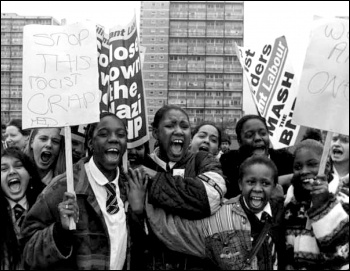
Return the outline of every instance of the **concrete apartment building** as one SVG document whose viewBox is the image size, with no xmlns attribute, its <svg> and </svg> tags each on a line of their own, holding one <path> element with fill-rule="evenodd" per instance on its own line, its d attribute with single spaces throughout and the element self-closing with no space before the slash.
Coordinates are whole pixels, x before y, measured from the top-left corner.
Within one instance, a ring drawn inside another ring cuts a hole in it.
<svg viewBox="0 0 350 271">
<path fill-rule="evenodd" d="M 22 80 L 23 46 L 23 26 L 30 24 L 55 25 L 59 25 L 59 22 L 52 17 L 34 16 L 22 16 L 12 13 L 1 13 L 1 120 L 6 123 L 12 118 L 22 118 Z"/>
<path fill-rule="evenodd" d="M 141 45 L 146 47 L 145 60 L 143 66 L 143 77 L 147 100 L 149 123 L 152 123 L 156 111 L 164 104 L 175 104 L 180 106 L 188 112 L 192 126 L 194 126 L 203 121 L 210 121 L 214 122 L 233 138 L 234 136 L 234 128 L 243 113 L 242 109 L 243 73 L 234 49 L 234 42 L 243 46 L 244 1 L 141 1 L 140 41 Z"/>
</svg>

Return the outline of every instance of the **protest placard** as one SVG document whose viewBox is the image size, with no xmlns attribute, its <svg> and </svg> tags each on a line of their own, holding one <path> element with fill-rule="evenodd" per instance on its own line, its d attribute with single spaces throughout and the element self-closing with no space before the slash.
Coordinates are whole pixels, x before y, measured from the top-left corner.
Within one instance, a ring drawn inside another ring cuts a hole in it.
<svg viewBox="0 0 350 271">
<path fill-rule="evenodd" d="M 290 146 L 294 144 L 299 132 L 300 126 L 291 123 L 296 98 L 297 82 L 295 74 L 290 63 L 289 54 L 289 49 L 285 37 L 283 36 L 278 38 L 274 42 L 265 44 L 260 48 L 251 48 L 236 46 L 236 51 L 246 77 L 255 104 L 260 115 L 265 118 L 268 126 L 270 140 L 274 148 L 278 149 Z"/>
<path fill-rule="evenodd" d="M 99 112 L 98 69 L 97 64 L 98 50 L 95 24 L 88 22 L 69 25 L 58 26 L 38 25 L 28 25 L 24 27 L 23 50 L 23 79 L 22 124 L 23 128 L 58 127 L 64 127 L 65 139 L 67 186 L 67 192 L 74 193 L 74 188 L 72 164 L 72 147 L 70 126 L 90 123 L 99 121 Z M 73 218 L 71 216 L 69 228 L 73 231 L 76 227 Z"/>
<path fill-rule="evenodd" d="M 300 88 L 295 108 L 295 113 L 293 117 L 293 123 L 328 131 L 318 173 L 320 174 L 324 173 L 331 143 L 332 134 L 335 132 L 342 134 L 349 135 L 349 30 L 349 20 L 336 18 L 332 19 L 320 18 L 315 18 L 312 28 L 309 45 L 306 54 L 300 84 Z"/>
<path fill-rule="evenodd" d="M 109 50 L 108 54 L 109 66 L 109 89 L 107 97 L 109 112 L 115 113 L 118 117 L 124 121 L 128 130 L 128 148 L 133 148 L 141 145 L 149 140 L 149 136 L 146 111 L 146 107 L 141 68 L 141 58 L 136 23 L 136 15 L 133 19 L 127 26 L 119 26 L 110 30 L 109 37 Z"/>
<path fill-rule="evenodd" d="M 307 50 L 300 82 L 300 86 L 293 119 L 293 123 L 338 133 L 349 135 L 349 20 L 341 19 L 328 19 L 320 18 L 314 21 L 314 25 L 312 29 L 309 45 Z"/>
<path fill-rule="evenodd" d="M 88 22 L 62 26 L 36 25 L 28 25 L 24 27 L 23 48 L 23 77 L 22 124 L 23 128 L 50 127 L 59 127 L 91 123 L 99 120 L 99 104 L 96 35 L 96 26 Z"/>
<path fill-rule="evenodd" d="M 109 54 L 109 41 L 108 34 L 102 30 L 102 27 L 101 27 L 97 29 L 98 34 L 98 38 L 100 35 L 100 39 L 98 39 L 99 54 L 98 59 L 98 67 L 99 81 L 100 103 L 100 113 L 104 112 L 108 112 L 108 102 L 109 82 L 110 84 L 109 76 L 109 72 L 110 64 L 108 56 Z"/>
</svg>

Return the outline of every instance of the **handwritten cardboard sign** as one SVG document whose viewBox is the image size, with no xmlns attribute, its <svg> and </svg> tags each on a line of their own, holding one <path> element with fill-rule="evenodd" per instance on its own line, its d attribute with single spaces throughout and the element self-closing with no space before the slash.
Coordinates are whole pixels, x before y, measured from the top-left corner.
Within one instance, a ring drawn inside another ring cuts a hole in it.
<svg viewBox="0 0 350 271">
<path fill-rule="evenodd" d="M 24 26 L 23 53 L 23 77 L 22 122 L 23 128 L 50 127 L 58 127 L 85 124 L 99 121 L 99 102 L 98 81 L 96 24 L 87 22 L 64 26 L 34 25 Z"/>
<path fill-rule="evenodd" d="M 290 63 L 289 52 L 289 48 L 287 44 L 286 38 L 283 36 L 278 38 L 273 42 L 264 44 L 261 48 L 251 48 L 236 46 L 236 51 L 249 85 L 254 102 L 260 115 L 265 118 L 269 133 L 270 141 L 275 149 L 285 148 L 294 144 L 298 136 L 300 126 L 291 123 L 296 98 L 297 82 L 295 74 Z"/>
<path fill-rule="evenodd" d="M 343 134 L 349 135 L 349 20 L 341 19 L 319 19 L 315 21 L 306 55 L 301 78 L 299 91 L 293 118 L 293 122 L 297 124 Z"/>
</svg>

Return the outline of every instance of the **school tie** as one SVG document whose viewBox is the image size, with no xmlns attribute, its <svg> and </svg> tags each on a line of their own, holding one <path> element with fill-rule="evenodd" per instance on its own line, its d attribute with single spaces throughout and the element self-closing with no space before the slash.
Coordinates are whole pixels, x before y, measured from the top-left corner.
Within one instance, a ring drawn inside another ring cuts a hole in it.
<svg viewBox="0 0 350 271">
<path fill-rule="evenodd" d="M 169 163 L 166 163 L 166 171 L 168 172 L 172 171 L 171 170 Z"/>
<path fill-rule="evenodd" d="M 23 215 L 25 210 L 20 204 L 16 204 L 13 208 L 14 213 L 16 222 L 19 227 L 21 227 L 22 222 L 24 217 L 22 217 Z"/>
<path fill-rule="evenodd" d="M 277 256 L 276 252 L 275 245 L 271 236 L 270 233 L 268 233 L 267 238 L 268 251 L 269 251 L 271 258 L 270 257 L 271 261 L 270 262 L 271 266 L 269 266 L 269 269 L 273 270 L 273 266 L 276 262 L 277 264 L 276 260 Z M 263 223 L 269 222 L 270 224 L 271 222 L 271 217 L 268 213 L 264 211 L 262 214 L 260 221 Z"/>
<path fill-rule="evenodd" d="M 270 215 L 266 212 L 264 211 L 261 216 L 260 222 L 261 220 L 262 223 L 266 223 L 266 221 L 269 221 L 270 217 Z"/>
<path fill-rule="evenodd" d="M 107 198 L 106 205 L 106 209 L 109 214 L 115 214 L 119 211 L 118 200 L 117 202 L 116 191 L 116 185 L 113 183 L 108 183 L 105 185 L 107 192 Z"/>
</svg>

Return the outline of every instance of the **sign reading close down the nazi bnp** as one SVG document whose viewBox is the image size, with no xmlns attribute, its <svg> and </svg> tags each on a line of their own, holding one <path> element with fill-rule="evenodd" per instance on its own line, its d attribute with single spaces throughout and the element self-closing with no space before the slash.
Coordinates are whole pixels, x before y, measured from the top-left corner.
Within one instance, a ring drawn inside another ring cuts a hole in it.
<svg viewBox="0 0 350 271">
<path fill-rule="evenodd" d="M 289 50 L 285 37 L 283 36 L 278 38 L 273 42 L 265 44 L 258 48 L 254 48 L 240 47 L 236 45 L 236 50 L 245 75 L 248 81 L 250 91 L 258 111 L 260 115 L 265 117 L 269 133 L 270 139 L 275 149 L 283 148 L 294 145 L 301 127 L 292 123 L 293 112 L 296 99 L 297 83 L 296 76 L 290 63 Z"/>
<path fill-rule="evenodd" d="M 109 88 L 107 92 L 103 92 L 102 103 L 106 102 L 109 109 L 108 111 L 113 113 L 123 120 L 128 130 L 128 148 L 134 148 L 144 143 L 149 140 L 146 107 L 141 68 L 141 59 L 140 50 L 137 32 L 136 15 L 130 23 L 123 26 L 118 26 L 110 30 L 108 44 L 108 55 L 103 56 L 103 52 L 101 51 L 100 59 L 104 58 L 108 59 L 109 77 Z"/>
<path fill-rule="evenodd" d="M 341 19 L 328 19 L 322 18 L 314 21 L 314 23 L 304 63 L 300 84 L 300 88 L 297 99 L 293 121 L 298 124 L 311 127 L 338 133 L 349 135 L 349 20 Z"/>
<path fill-rule="evenodd" d="M 29 25 L 24 27 L 23 52 L 23 77 L 22 124 L 23 128 L 50 127 L 57 127 L 70 126 L 90 123 L 99 121 L 99 94 L 97 56 L 96 25 L 89 22 L 63 26 Z"/>
</svg>

